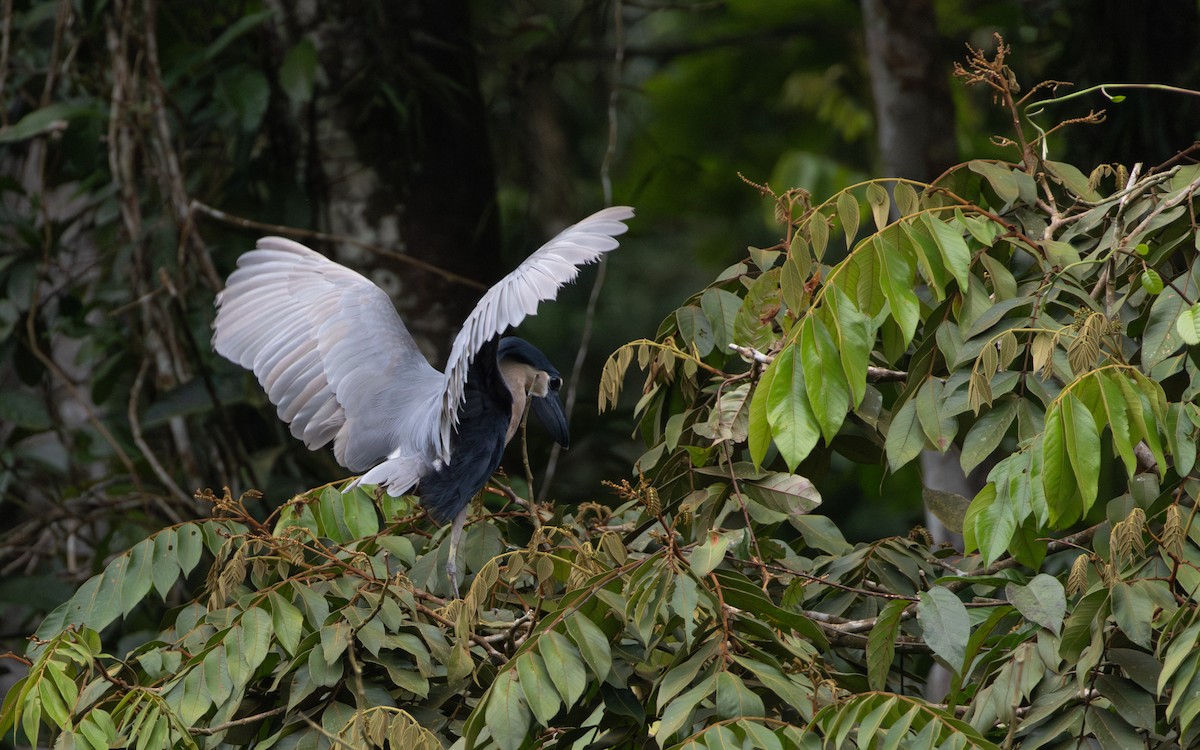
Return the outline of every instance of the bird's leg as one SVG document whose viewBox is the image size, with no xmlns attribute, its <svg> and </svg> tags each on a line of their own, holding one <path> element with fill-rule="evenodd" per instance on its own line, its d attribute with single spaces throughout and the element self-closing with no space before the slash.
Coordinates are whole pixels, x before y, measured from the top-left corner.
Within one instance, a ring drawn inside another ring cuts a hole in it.
<svg viewBox="0 0 1200 750">
<path fill-rule="evenodd" d="M 459 590 L 457 572 L 457 554 L 460 541 L 469 512 L 470 507 L 468 503 L 460 512 L 453 521 L 450 534 L 449 552 L 446 571 L 455 598 L 459 598 Z"/>
<path fill-rule="evenodd" d="M 526 476 L 527 486 L 527 490 L 532 506 L 532 502 L 535 497 L 533 472 L 530 464 L 527 437 L 528 416 L 529 418 L 531 400 L 527 400 L 523 415 L 521 421 L 521 442 L 522 458 Z M 537 524 L 536 513 L 531 513 L 534 517 L 534 523 Z"/>
</svg>

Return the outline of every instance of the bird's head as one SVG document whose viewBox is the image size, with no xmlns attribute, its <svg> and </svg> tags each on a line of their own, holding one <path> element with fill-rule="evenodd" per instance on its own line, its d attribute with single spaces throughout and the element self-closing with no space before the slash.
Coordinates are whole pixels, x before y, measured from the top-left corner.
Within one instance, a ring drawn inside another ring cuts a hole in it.
<svg viewBox="0 0 1200 750">
<path fill-rule="evenodd" d="M 554 440 L 565 448 L 569 446 L 569 434 L 566 415 L 559 397 L 562 381 L 560 373 L 542 352 L 525 340 L 517 337 L 504 337 L 498 343 L 497 358 L 510 383 L 517 383 L 531 398 L 530 408 Z"/>
</svg>

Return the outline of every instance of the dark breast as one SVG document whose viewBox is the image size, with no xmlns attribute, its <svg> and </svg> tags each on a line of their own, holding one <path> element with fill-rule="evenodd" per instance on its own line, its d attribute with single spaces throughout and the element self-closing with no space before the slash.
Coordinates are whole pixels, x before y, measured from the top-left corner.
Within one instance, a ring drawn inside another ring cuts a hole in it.
<svg viewBox="0 0 1200 750">
<path fill-rule="evenodd" d="M 454 519 L 495 472 L 500 463 L 505 446 L 505 437 L 512 410 L 512 398 L 500 374 L 496 357 L 496 340 L 492 339 L 481 348 L 470 368 L 464 394 L 465 398 L 458 412 L 458 427 L 451 439 L 451 459 L 449 464 L 421 479 L 418 489 L 423 505 L 436 522 L 447 523 Z"/>
</svg>

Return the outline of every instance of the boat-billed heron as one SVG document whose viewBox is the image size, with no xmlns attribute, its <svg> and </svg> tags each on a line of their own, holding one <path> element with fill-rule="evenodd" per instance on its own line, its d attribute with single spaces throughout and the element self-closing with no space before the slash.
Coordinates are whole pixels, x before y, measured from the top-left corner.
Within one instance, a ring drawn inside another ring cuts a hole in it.
<svg viewBox="0 0 1200 750">
<path fill-rule="evenodd" d="M 567 445 L 567 421 L 557 394 L 562 382 L 559 374 L 542 353 L 522 339 L 500 335 L 537 311 L 538 302 L 554 298 L 559 287 L 575 278 L 579 268 L 615 248 L 633 209 L 611 206 L 560 232 L 485 293 L 455 338 L 444 374 L 427 363 L 387 295 L 367 278 L 291 240 L 267 236 L 241 258 L 218 297 L 213 342 L 216 352 L 254 372 L 280 417 L 310 450 L 333 442 L 335 460 L 350 471 L 363 473 L 358 482 L 381 485 L 393 496 L 417 492 L 430 515 L 441 524 L 453 520 L 447 569 L 452 589 L 457 592 L 456 553 L 470 502 L 497 469 L 504 447 L 513 436 L 528 405 L 558 443 Z"/>
</svg>

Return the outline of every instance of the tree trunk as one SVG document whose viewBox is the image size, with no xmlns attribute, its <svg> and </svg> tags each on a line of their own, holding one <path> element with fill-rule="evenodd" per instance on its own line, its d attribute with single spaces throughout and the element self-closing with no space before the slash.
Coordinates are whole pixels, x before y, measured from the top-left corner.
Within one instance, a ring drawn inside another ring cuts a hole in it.
<svg viewBox="0 0 1200 750">
<path fill-rule="evenodd" d="M 360 0 L 332 0 L 320 3 L 271 2 L 279 19 L 280 56 L 304 39 L 314 46 L 318 62 L 317 86 L 305 113 L 291 119 L 302 160 L 295 168 L 313 202 L 321 229 L 402 253 L 484 285 L 500 277 L 498 217 L 495 208 L 495 180 L 470 33 L 469 12 L 466 0 L 420 0 L 402 3 L 371 3 Z M 409 330 L 436 363 L 445 360 L 454 332 L 477 301 L 482 289 L 348 246 L 336 248 L 337 257 L 368 275 L 393 296 Z"/>
<path fill-rule="evenodd" d="M 957 160 L 953 127 L 953 108 L 948 89 L 950 65 L 939 53 L 942 45 L 937 33 L 932 0 L 862 0 L 866 48 L 877 122 L 878 162 L 884 176 L 931 180 Z"/>
</svg>

